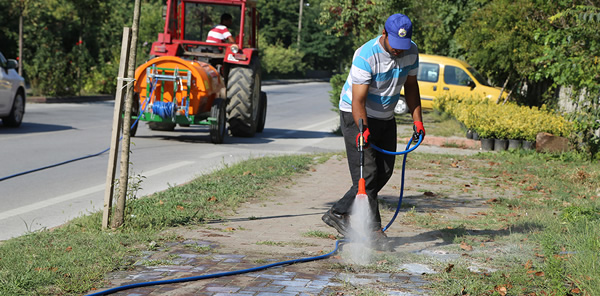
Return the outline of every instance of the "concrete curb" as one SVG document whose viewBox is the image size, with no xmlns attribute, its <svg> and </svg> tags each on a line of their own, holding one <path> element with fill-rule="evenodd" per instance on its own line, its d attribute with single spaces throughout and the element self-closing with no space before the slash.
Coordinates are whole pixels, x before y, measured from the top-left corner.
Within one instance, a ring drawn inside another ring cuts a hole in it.
<svg viewBox="0 0 600 296">
<path fill-rule="evenodd" d="M 474 140 L 465 138 L 453 137 L 444 137 L 426 136 L 421 144 L 425 145 L 429 145 L 441 147 L 453 148 L 472 149 L 479 150 L 481 147 L 481 142 Z M 409 138 L 404 138 L 399 141 L 406 143 L 411 139 Z"/>
<path fill-rule="evenodd" d="M 38 103 L 40 104 L 45 103 L 83 103 L 101 101 L 105 101 L 114 100 L 114 95 L 97 95 L 95 96 L 79 96 L 57 97 L 34 96 L 30 96 L 26 98 L 26 103 Z"/>
<path fill-rule="evenodd" d="M 90 96 L 75 96 L 57 97 L 35 96 L 29 96 L 25 99 L 27 103 L 35 103 L 39 104 L 48 103 L 84 103 L 100 101 L 107 101 L 114 100 L 114 95 L 92 95 Z M 284 79 L 266 80 L 261 83 L 264 85 L 294 84 L 300 83 L 319 82 L 329 82 L 329 78 L 316 78 L 312 79 Z"/>
</svg>

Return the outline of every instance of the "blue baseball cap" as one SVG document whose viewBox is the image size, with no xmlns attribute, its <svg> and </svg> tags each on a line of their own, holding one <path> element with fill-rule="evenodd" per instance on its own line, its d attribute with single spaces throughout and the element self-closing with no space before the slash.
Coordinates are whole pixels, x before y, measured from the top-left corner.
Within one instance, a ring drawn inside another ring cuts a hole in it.
<svg viewBox="0 0 600 296">
<path fill-rule="evenodd" d="M 385 29 L 387 33 L 390 46 L 395 49 L 402 50 L 407 50 L 411 48 L 412 27 L 412 23 L 410 19 L 405 15 L 401 14 L 392 14 L 387 20 L 385 24 Z"/>
</svg>

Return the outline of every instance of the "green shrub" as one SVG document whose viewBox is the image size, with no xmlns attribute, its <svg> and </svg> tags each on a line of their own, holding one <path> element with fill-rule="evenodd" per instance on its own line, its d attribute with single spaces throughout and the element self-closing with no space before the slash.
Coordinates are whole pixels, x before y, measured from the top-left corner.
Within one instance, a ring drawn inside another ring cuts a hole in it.
<svg viewBox="0 0 600 296">
<path fill-rule="evenodd" d="M 540 108 L 534 107 L 520 106 L 513 103 L 509 103 L 501 105 L 479 98 L 465 98 L 449 95 L 444 95 L 436 98 L 434 104 L 434 108 L 439 111 L 447 113 L 462 123 L 468 128 L 477 131 L 482 138 L 518 139 L 534 141 L 539 132 L 547 132 L 559 136 L 569 136 L 573 130 L 573 124 L 553 110 L 549 109 L 544 105 Z"/>
<path fill-rule="evenodd" d="M 306 69 L 306 65 L 302 60 L 305 54 L 295 49 L 289 47 L 285 48 L 281 42 L 277 42 L 275 45 L 266 45 L 262 51 L 261 66 L 267 75 L 274 76 L 298 73 L 302 73 Z"/>
<path fill-rule="evenodd" d="M 349 73 L 349 69 L 345 73 L 333 75 L 330 79 L 330 82 L 332 89 L 330 92 L 330 102 L 332 103 L 333 107 L 333 111 L 339 112 L 339 103 L 341 92 Z"/>
</svg>

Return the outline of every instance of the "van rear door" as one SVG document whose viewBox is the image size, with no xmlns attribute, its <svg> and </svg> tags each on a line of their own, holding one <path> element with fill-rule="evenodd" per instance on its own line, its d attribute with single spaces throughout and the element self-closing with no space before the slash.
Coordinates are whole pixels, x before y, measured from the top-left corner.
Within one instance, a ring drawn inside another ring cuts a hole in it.
<svg viewBox="0 0 600 296">
<path fill-rule="evenodd" d="M 420 62 L 419 65 L 419 71 L 417 76 L 421 98 L 421 104 L 422 108 L 429 109 L 433 109 L 433 99 L 439 95 L 440 91 L 439 87 L 440 77 L 440 65 L 436 63 Z"/>
</svg>

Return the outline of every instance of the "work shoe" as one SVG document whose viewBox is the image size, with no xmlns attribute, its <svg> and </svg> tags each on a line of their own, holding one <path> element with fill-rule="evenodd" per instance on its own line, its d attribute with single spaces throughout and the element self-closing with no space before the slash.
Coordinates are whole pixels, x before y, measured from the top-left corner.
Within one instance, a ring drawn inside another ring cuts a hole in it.
<svg viewBox="0 0 600 296">
<path fill-rule="evenodd" d="M 329 226 L 335 228 L 343 237 L 347 236 L 349 227 L 348 226 L 349 222 L 348 221 L 348 216 L 333 212 L 330 208 L 322 217 L 323 222 L 327 224 Z"/>
<path fill-rule="evenodd" d="M 388 252 L 394 251 L 394 248 L 391 241 L 384 232 L 380 229 L 375 231 L 372 234 L 372 245 L 375 250 L 380 251 L 390 251 Z"/>
</svg>

